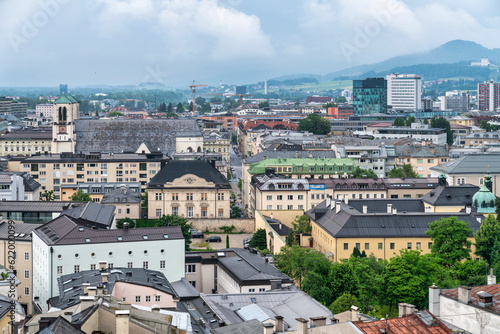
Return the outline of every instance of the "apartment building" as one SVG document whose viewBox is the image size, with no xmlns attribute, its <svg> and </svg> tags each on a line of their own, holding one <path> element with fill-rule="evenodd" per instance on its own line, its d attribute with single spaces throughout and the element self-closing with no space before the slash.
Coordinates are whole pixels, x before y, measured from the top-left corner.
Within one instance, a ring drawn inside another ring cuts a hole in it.
<svg viewBox="0 0 500 334">
<path fill-rule="evenodd" d="M 147 184 L 161 169 L 167 162 L 168 158 L 164 154 L 158 153 L 122 153 L 118 154 L 110 153 L 77 154 L 71 153 L 59 153 L 57 154 L 38 154 L 25 158 L 17 158 L 9 160 L 8 171 L 16 171 L 27 172 L 42 185 L 41 190 L 53 190 L 57 200 L 62 198 L 61 185 L 73 185 L 79 182 L 93 183 L 122 182 L 140 182 L 143 192 Z"/>
<path fill-rule="evenodd" d="M 227 163 L 230 163 L 230 137 L 226 132 L 224 135 L 220 134 L 214 134 L 204 137 L 203 141 L 204 151 L 209 152 L 218 153 L 222 155 L 222 159 Z"/>
<path fill-rule="evenodd" d="M 374 131 L 373 136 L 378 139 L 395 139 L 408 138 L 423 142 L 427 142 L 432 143 L 436 145 L 445 145 L 447 142 L 447 138 L 446 129 L 440 128 L 431 128 L 429 124 L 413 123 L 412 122 L 411 127 L 395 127 L 379 128 Z"/>
<path fill-rule="evenodd" d="M 83 192 L 88 194 L 94 202 L 98 203 L 102 201 L 103 196 L 123 186 L 127 187 L 128 191 L 133 192 L 141 193 L 141 182 L 95 182 L 91 183 L 81 182 L 83 183 L 71 184 L 65 184 L 61 185 L 61 201 L 70 201 L 71 196 L 81 190 Z"/>
<path fill-rule="evenodd" d="M 385 146 L 379 145 L 381 146 L 337 145 L 332 145 L 332 148 L 336 153 L 339 158 L 349 158 L 354 160 L 357 166 L 363 169 L 371 169 L 379 177 L 385 177 L 390 170 L 395 166 L 395 160 L 394 149 L 390 150 Z"/>
<path fill-rule="evenodd" d="M 468 134 L 464 139 L 464 146 L 471 147 L 486 147 L 491 145 L 496 146 L 500 143 L 500 132 L 496 131 L 494 132 L 477 132 Z"/>
<path fill-rule="evenodd" d="M 225 177 L 215 168 L 214 164 L 204 160 L 175 160 L 170 162 L 165 166 L 161 170 L 150 182 L 147 187 L 148 191 L 148 214 L 149 218 L 160 217 L 163 215 L 177 215 L 189 218 L 230 218 L 230 210 L 231 186 Z"/>
<path fill-rule="evenodd" d="M 37 117 L 43 116 L 48 118 L 52 118 L 54 114 L 53 112 L 54 108 L 53 104 L 49 104 L 51 103 L 47 104 L 37 104 L 35 108 L 35 112 Z"/>
<path fill-rule="evenodd" d="M 40 198 L 40 184 L 33 179 L 28 173 L 18 172 L 0 172 L 0 201 L 21 201 L 25 200 L 32 201 L 38 201 Z"/>
<path fill-rule="evenodd" d="M 496 111 L 500 106 L 500 83 L 497 83 L 492 80 L 482 83 L 478 83 L 478 109 L 486 111 Z"/>
<path fill-rule="evenodd" d="M 400 74 L 394 73 L 386 76 L 387 84 L 387 105 L 392 107 L 393 110 L 410 111 L 422 110 L 421 100 L 422 88 L 422 81 L 420 76 L 413 74 Z"/>
<path fill-rule="evenodd" d="M 422 146 L 420 145 L 402 145 L 400 146 L 394 146 L 396 153 L 396 167 L 401 167 L 405 164 L 411 164 L 414 170 L 420 178 L 429 177 L 432 175 L 431 168 L 447 162 L 450 160 L 450 155 L 447 147 L 443 145 Z"/>
<path fill-rule="evenodd" d="M 369 78 L 362 80 L 353 80 L 353 111 L 354 115 L 362 115 L 380 113 L 385 114 L 387 111 L 387 80 L 384 78 Z"/>
<path fill-rule="evenodd" d="M 140 191 L 130 191 L 126 185 L 122 185 L 122 186 L 116 189 L 111 192 L 104 194 L 101 203 L 107 205 L 113 205 L 116 209 L 116 219 L 126 218 L 137 219 L 141 218 L 141 195 Z"/>
<path fill-rule="evenodd" d="M 51 152 L 52 136 L 52 130 L 49 128 L 39 127 L 41 128 L 31 128 L 10 132 L 0 136 L 0 156 L 29 156 L 38 153 Z"/>
</svg>

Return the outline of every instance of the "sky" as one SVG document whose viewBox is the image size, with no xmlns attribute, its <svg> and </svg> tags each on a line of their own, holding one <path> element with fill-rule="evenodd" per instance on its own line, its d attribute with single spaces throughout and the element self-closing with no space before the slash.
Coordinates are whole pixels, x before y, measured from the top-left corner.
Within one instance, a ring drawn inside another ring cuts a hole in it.
<svg viewBox="0 0 500 334">
<path fill-rule="evenodd" d="M 21 0 L 0 0 L 0 86 L 54 86 L 65 82 L 72 87 L 86 85 L 132 85 L 144 82 L 156 82 L 177 88 L 189 86 L 193 79 L 202 84 L 217 85 L 221 79 L 226 84 L 252 83 L 279 76 L 300 73 L 325 74 L 357 65 L 375 63 L 396 56 L 426 51 L 455 39 L 471 40 L 489 48 L 500 48 L 500 2 L 496 0 L 422 0 L 418 1 L 376 0 Z"/>
</svg>

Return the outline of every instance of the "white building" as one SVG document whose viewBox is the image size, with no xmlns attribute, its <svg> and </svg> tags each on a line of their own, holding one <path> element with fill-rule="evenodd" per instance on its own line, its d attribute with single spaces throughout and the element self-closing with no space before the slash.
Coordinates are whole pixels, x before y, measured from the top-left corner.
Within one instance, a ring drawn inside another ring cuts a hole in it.
<svg viewBox="0 0 500 334">
<path fill-rule="evenodd" d="M 108 267 L 141 268 L 161 271 L 169 281 L 177 281 L 184 277 L 185 249 L 185 241 L 180 227 L 174 226 L 150 228 L 98 229 L 94 226 L 84 226 L 80 220 L 63 215 L 34 230 L 33 235 L 33 291 L 34 301 L 45 313 L 47 309 L 47 300 L 59 294 L 57 277 L 83 270 L 97 270 L 100 261 L 107 261 Z"/>
<path fill-rule="evenodd" d="M 35 112 L 37 117 L 43 116 L 52 118 L 53 116 L 53 112 L 54 108 L 53 104 L 37 104 L 36 107 Z"/>
<path fill-rule="evenodd" d="M 447 142 L 447 136 L 446 129 L 442 128 L 431 128 L 429 124 L 413 123 L 412 122 L 411 127 L 395 127 L 381 128 L 375 129 L 373 134 L 374 138 L 379 139 L 395 139 L 408 138 L 419 141 L 432 143 L 436 145 L 445 145 Z"/>
<path fill-rule="evenodd" d="M 18 172 L 0 172 L 0 201 L 22 201 L 29 200 L 27 201 L 39 200 L 40 196 L 40 184 L 33 179 L 28 173 Z"/>
<path fill-rule="evenodd" d="M 491 64 L 488 58 L 482 58 L 480 62 L 471 62 L 471 66 L 489 66 Z"/>
<path fill-rule="evenodd" d="M 421 86 L 422 84 L 420 76 L 413 74 L 397 74 L 393 73 L 386 76 L 387 84 L 387 105 L 392 107 L 393 110 L 422 110 L 421 98 L 422 90 Z"/>
</svg>

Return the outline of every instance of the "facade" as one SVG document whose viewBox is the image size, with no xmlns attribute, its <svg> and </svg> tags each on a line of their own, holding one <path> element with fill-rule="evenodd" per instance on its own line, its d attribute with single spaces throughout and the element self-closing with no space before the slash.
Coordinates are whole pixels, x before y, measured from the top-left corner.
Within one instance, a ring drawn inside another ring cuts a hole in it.
<svg viewBox="0 0 500 334">
<path fill-rule="evenodd" d="M 340 105 L 342 106 L 334 107 L 328 107 L 327 112 L 327 116 L 324 118 L 343 119 L 349 119 L 349 116 L 353 115 L 353 106 L 351 105 Z"/>
<path fill-rule="evenodd" d="M 220 153 L 224 162 L 230 163 L 230 137 L 217 134 L 213 134 L 215 135 L 205 136 L 203 140 L 203 144 L 205 152 L 209 152 Z"/>
<path fill-rule="evenodd" d="M 25 114 L 27 111 L 28 103 L 26 102 L 21 102 L 15 101 L 9 98 L 7 98 L 0 96 L 0 114 L 6 114 L 4 113 L 15 114 Z"/>
<path fill-rule="evenodd" d="M 81 182 L 83 183 L 71 184 L 67 184 L 61 185 L 61 201 L 69 201 L 73 194 L 81 190 L 83 192 L 88 194 L 94 202 L 98 203 L 102 201 L 103 196 L 114 191 L 115 190 L 122 187 L 123 185 L 127 187 L 128 191 L 134 192 L 141 193 L 141 182 L 97 182 L 91 183 Z"/>
<path fill-rule="evenodd" d="M 179 227 L 175 226 L 151 228 L 112 229 L 95 229 L 91 227 L 82 225 L 79 219 L 63 215 L 35 229 L 33 233 L 33 251 L 35 255 L 33 262 L 33 290 L 34 300 L 38 307 L 45 312 L 48 308 L 47 300 L 57 295 L 58 291 L 57 277 L 85 270 L 96 270 L 100 261 L 107 261 L 108 268 L 121 267 L 141 268 L 161 271 L 169 281 L 175 281 L 184 277 L 184 237 Z"/>
<path fill-rule="evenodd" d="M 492 80 L 491 81 L 487 81 L 483 83 L 478 83 L 478 109 L 486 111 L 496 111 L 500 106 L 500 83 L 497 83 Z"/>
<path fill-rule="evenodd" d="M 464 145 L 468 147 L 478 147 L 497 146 L 500 142 L 500 132 L 496 131 L 497 132 L 479 132 L 471 133 L 464 138 Z"/>
<path fill-rule="evenodd" d="M 28 173 L 4 172 L 0 172 L 0 201 L 21 201 L 26 200 L 31 201 L 35 200 L 35 201 L 39 200 L 40 196 L 40 184 L 33 179 Z"/>
<path fill-rule="evenodd" d="M 37 117 L 43 116 L 44 117 L 48 118 L 52 118 L 54 114 L 54 108 L 53 104 L 37 104 L 36 107 L 35 112 Z"/>
<path fill-rule="evenodd" d="M 392 110 L 412 111 L 421 110 L 422 108 L 421 98 L 422 88 L 422 81 L 420 76 L 412 74 L 397 74 L 393 73 L 386 76 L 387 84 L 387 105 L 392 106 Z"/>
<path fill-rule="evenodd" d="M 431 128 L 429 124 L 413 123 L 412 122 L 411 127 L 397 127 L 379 128 L 374 131 L 373 136 L 378 139 L 394 139 L 407 138 L 423 142 L 428 142 L 437 145 L 445 145 L 447 142 L 447 138 L 446 129 L 442 128 Z"/>
<path fill-rule="evenodd" d="M 399 146 L 395 146 L 396 156 L 396 167 L 401 167 L 405 164 L 411 164 L 414 170 L 420 178 L 432 176 L 431 168 L 447 162 L 450 160 L 450 155 L 447 147 L 443 145 L 422 146 L 418 145 L 403 145 Z"/>
<path fill-rule="evenodd" d="M 157 218 L 163 215 L 177 215 L 189 218 L 230 218 L 230 208 L 231 186 L 224 176 L 214 167 L 214 165 L 205 160 L 178 160 L 169 162 L 148 184 L 148 216 L 151 218 Z"/>
<path fill-rule="evenodd" d="M 111 192 L 104 194 L 101 203 L 107 205 L 113 205 L 116 209 L 116 219 L 126 218 L 137 219 L 141 218 L 141 191 L 134 191 L 130 190 L 126 185 L 123 185 Z"/>
<path fill-rule="evenodd" d="M 390 170 L 395 166 L 395 157 L 391 154 L 391 150 L 387 150 L 385 146 L 371 146 L 337 145 L 332 145 L 332 149 L 335 151 L 339 158 L 347 158 L 354 159 L 356 166 L 366 170 L 370 169 L 380 177 L 385 177 Z"/>
<path fill-rule="evenodd" d="M 54 102 L 53 121 L 54 119 L 52 130 L 52 152 L 57 153 L 75 153 L 75 142 L 76 138 L 75 133 L 75 122 L 79 117 L 79 102 L 69 94 L 67 95 L 63 95 Z"/>
<path fill-rule="evenodd" d="M 387 110 L 387 82 L 385 78 L 368 78 L 363 80 L 353 80 L 353 109 L 354 115 L 381 113 L 385 114 Z"/>
<path fill-rule="evenodd" d="M 443 110 L 456 110 L 460 112 L 466 112 L 469 110 L 469 106 L 470 100 L 469 95 L 465 93 L 459 93 L 461 94 L 457 94 L 442 96 L 438 98 L 441 102 L 440 109 Z"/>
<path fill-rule="evenodd" d="M 51 152 L 52 146 L 52 130 L 49 128 L 41 128 L 33 129 L 20 130 L 4 134 L 0 138 L 0 156 L 29 156 L 33 154 L 44 152 Z"/>
</svg>

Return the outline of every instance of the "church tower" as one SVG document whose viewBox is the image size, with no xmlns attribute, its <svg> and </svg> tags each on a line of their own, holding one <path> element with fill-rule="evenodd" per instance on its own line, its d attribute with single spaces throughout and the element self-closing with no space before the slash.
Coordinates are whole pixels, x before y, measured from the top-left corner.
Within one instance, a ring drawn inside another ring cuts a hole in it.
<svg viewBox="0 0 500 334">
<path fill-rule="evenodd" d="M 74 121 L 79 118 L 79 102 L 68 93 L 68 95 L 64 95 L 64 94 L 56 100 L 53 105 L 54 110 L 53 115 L 53 130 L 52 153 L 62 153 L 64 152 L 75 153 L 75 125 Z"/>
</svg>

